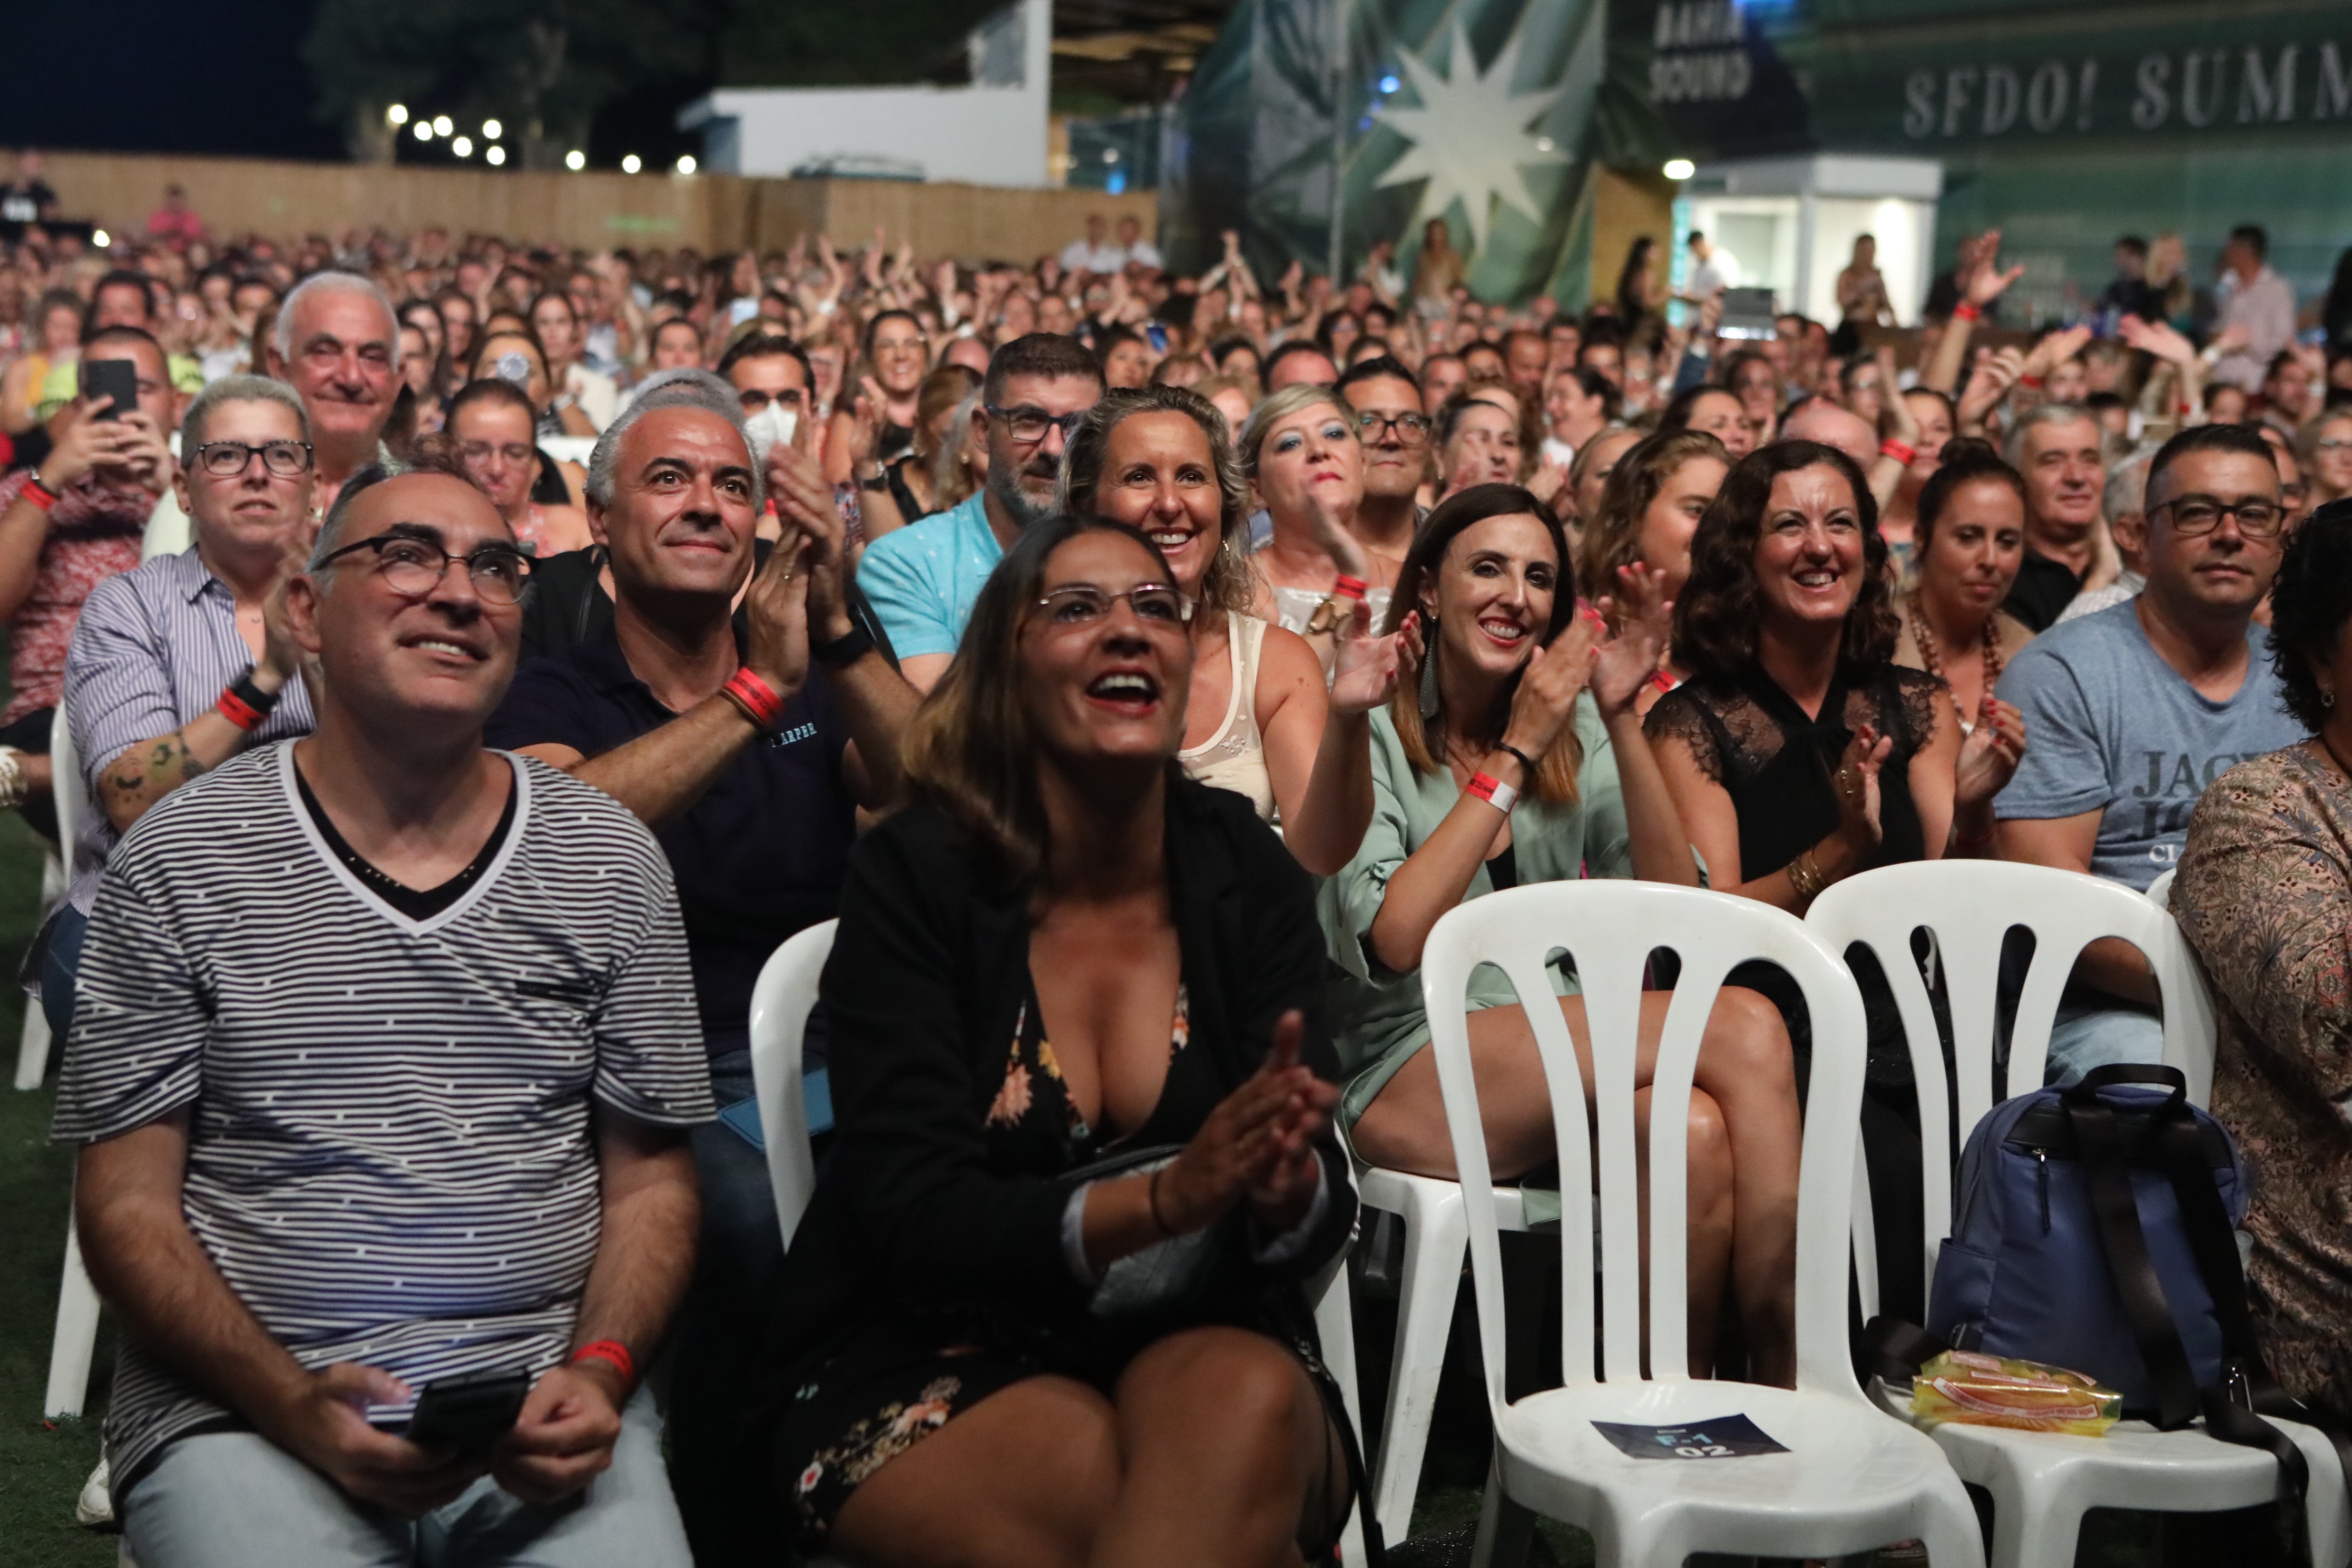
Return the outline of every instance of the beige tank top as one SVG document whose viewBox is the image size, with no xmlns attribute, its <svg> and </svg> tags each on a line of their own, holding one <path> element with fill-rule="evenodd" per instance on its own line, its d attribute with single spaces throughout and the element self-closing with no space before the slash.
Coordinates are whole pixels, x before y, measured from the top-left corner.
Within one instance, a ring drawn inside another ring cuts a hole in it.
<svg viewBox="0 0 2352 1568">
<path fill-rule="evenodd" d="M 1232 690 L 1226 713 L 1217 733 L 1200 746 L 1179 751 L 1179 760 L 1196 781 L 1211 786 L 1233 791 L 1249 799 L 1262 820 L 1272 821 L 1276 807 L 1264 755 L 1263 740 L 1255 715 L 1255 692 L 1260 652 L 1267 623 L 1252 616 L 1228 610 L 1228 640 Z"/>
</svg>

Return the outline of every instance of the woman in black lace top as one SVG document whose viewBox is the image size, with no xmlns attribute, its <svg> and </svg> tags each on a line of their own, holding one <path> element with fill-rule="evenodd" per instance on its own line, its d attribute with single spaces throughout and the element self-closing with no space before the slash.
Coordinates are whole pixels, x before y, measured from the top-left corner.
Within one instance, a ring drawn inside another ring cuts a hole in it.
<svg viewBox="0 0 2352 1568">
<path fill-rule="evenodd" d="M 1691 574 L 1676 607 L 1672 660 L 1690 677 L 1653 708 L 1644 725 L 1668 787 L 1716 889 L 1801 913 L 1827 884 L 1875 866 L 1990 850 L 1993 797 L 2013 771 L 2025 740 L 2012 709 L 1962 740 L 1948 689 L 1941 678 L 1892 663 L 1897 631 L 1873 497 L 1858 468 L 1840 451 L 1797 440 L 1763 447 L 1734 466 L 1693 537 Z M 1873 1186 L 1884 1310 L 1915 1320 L 1922 1310 L 1917 1108 L 1900 1025 L 1883 977 L 1858 953 L 1855 962 L 1871 1022 L 1870 1063 L 1862 1131 Z M 1762 992 L 1783 1008 L 1802 1078 L 1811 1052 L 1800 994 L 1778 968 L 1744 964 L 1729 980 Z"/>
</svg>

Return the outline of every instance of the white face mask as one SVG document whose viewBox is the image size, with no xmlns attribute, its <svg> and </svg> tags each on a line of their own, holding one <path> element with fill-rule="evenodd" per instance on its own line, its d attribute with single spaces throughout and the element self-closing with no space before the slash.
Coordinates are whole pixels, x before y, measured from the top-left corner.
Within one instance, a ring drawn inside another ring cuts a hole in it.
<svg viewBox="0 0 2352 1568">
<path fill-rule="evenodd" d="M 799 420 L 797 412 L 772 401 L 766 407 L 745 419 L 745 431 L 755 464 L 763 466 L 770 452 L 775 446 L 791 444 Z"/>
</svg>

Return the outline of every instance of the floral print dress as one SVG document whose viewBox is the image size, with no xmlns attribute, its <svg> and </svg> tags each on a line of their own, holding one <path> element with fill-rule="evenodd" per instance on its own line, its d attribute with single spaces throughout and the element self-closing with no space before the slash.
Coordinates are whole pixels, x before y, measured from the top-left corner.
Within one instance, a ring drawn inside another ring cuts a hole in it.
<svg viewBox="0 0 2352 1568">
<path fill-rule="evenodd" d="M 1105 1363 L 1097 1345 L 1055 1342 L 1050 1331 L 961 1303 L 941 1302 L 935 1311 L 886 1315 L 838 1340 L 793 1394 L 777 1434 L 778 1472 L 788 1479 L 803 1554 L 824 1549 L 834 1521 L 852 1492 L 876 1471 L 989 1394 L 1030 1377 L 1060 1373 L 1107 1387 L 1118 1368 Z M 1003 1076 L 982 1119 L 988 1163 L 995 1173 L 1058 1176 L 1088 1164 L 1123 1145 L 1144 1147 L 1185 1142 L 1223 1095 L 1207 1064 L 1186 1049 L 1190 1040 L 1189 999 L 1180 981 L 1171 1026 L 1169 1068 L 1159 1102 L 1141 1128 L 1117 1136 L 1089 1124 L 1070 1099 L 1063 1073 L 1043 1026 L 1033 984 L 1017 1017 Z"/>
</svg>

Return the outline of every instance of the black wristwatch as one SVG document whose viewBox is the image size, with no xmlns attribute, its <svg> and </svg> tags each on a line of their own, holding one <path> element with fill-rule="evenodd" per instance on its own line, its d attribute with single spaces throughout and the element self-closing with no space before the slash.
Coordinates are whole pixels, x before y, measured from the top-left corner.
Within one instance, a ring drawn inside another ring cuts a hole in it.
<svg viewBox="0 0 2352 1568">
<path fill-rule="evenodd" d="M 822 643 L 811 642 L 809 652 L 812 658 L 817 663 L 830 668 L 842 668 L 853 664 L 877 647 L 874 639 L 865 626 L 854 621 L 851 631 L 838 639 Z"/>
<path fill-rule="evenodd" d="M 263 692 L 253 680 L 256 666 L 248 665 L 230 685 L 229 689 L 241 701 L 265 717 L 274 710 L 284 694 L 284 685 L 273 692 Z"/>
<path fill-rule="evenodd" d="M 860 489 L 866 492 L 877 493 L 886 492 L 889 488 L 887 469 L 878 471 L 874 478 L 856 480 Z"/>
</svg>

